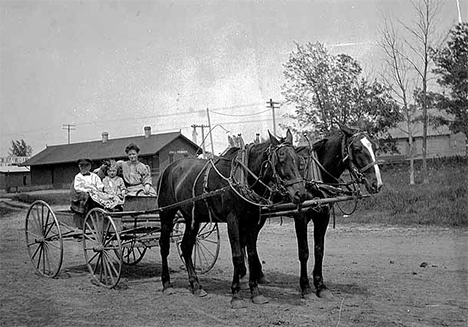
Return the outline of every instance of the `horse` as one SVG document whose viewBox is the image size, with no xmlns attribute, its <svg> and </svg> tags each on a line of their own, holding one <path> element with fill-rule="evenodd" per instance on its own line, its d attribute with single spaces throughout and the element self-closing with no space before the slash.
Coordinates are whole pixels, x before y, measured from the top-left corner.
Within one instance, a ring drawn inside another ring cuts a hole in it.
<svg viewBox="0 0 468 327">
<path fill-rule="evenodd" d="M 347 168 L 358 182 L 364 184 L 368 192 L 372 194 L 378 193 L 382 186 L 380 170 L 377 163 L 374 151 L 376 144 L 368 134 L 350 128 L 338 123 L 340 129 L 331 133 L 324 138 L 316 142 L 311 146 L 301 146 L 296 148 L 299 155 L 304 158 L 300 169 L 302 175 L 306 181 L 306 200 L 328 197 L 326 187 L 322 189 L 310 180 L 310 173 L 313 163 L 312 151 L 316 151 L 319 168 L 322 170 L 323 182 L 325 186 L 338 183 L 340 177 Z M 330 205 L 323 205 L 318 207 L 304 208 L 291 214 L 294 220 L 300 266 L 300 276 L 299 281 L 302 298 L 311 299 L 314 293 L 309 282 L 307 266 L 309 255 L 309 250 L 307 230 L 308 224 L 312 219 L 314 225 L 314 254 L 315 262 L 313 272 L 313 280 L 315 288 L 315 295 L 320 298 L 333 298 L 332 294 L 327 288 L 323 281 L 322 271 L 325 235 L 330 219 Z M 255 262 L 252 266 L 260 270 L 253 275 L 262 277 L 261 281 L 266 283 L 269 281 L 264 276 L 260 262 Z M 262 229 L 263 222 L 257 226 Z M 253 257 L 258 259 L 258 254 Z"/>
<path fill-rule="evenodd" d="M 207 294 L 199 282 L 191 257 L 200 222 L 226 222 L 231 249 L 234 271 L 231 287 L 232 295 L 231 304 L 234 309 L 247 306 L 240 293 L 240 279 L 247 274 L 244 259 L 244 250 L 246 246 L 249 259 L 249 284 L 252 302 L 259 304 L 269 301 L 259 292 L 257 281 L 263 277 L 255 274 L 261 272 L 261 268 L 251 265 L 260 264 L 256 251 L 256 246 L 259 230 L 258 226 L 262 221 L 259 208 L 266 203 L 270 203 L 276 198 L 288 197 L 291 202 L 298 204 L 304 201 L 306 192 L 304 180 L 299 171 L 300 157 L 293 145 L 292 133 L 288 130 L 285 137 L 280 141 L 269 133 L 269 141 L 250 145 L 246 149 L 232 148 L 222 156 L 214 160 L 191 158 L 183 158 L 170 164 L 164 171 L 158 181 L 158 205 L 160 209 L 161 233 L 159 242 L 162 261 L 162 277 L 163 292 L 170 295 L 173 291 L 167 262 L 170 246 L 170 235 L 173 228 L 175 214 L 178 210 L 183 216 L 186 226 L 181 246 L 182 253 L 187 270 L 192 293 L 198 296 L 203 296 Z"/>
</svg>

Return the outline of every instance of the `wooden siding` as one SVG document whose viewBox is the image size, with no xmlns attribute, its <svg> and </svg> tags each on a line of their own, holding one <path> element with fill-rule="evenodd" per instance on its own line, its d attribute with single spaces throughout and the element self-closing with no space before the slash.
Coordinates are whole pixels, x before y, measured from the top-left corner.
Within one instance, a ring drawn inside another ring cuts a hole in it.
<svg viewBox="0 0 468 327">
<path fill-rule="evenodd" d="M 458 156 L 466 156 L 466 146 L 464 133 L 457 133 L 459 134 L 438 135 L 428 136 L 427 141 L 427 158 Z M 410 156 L 408 139 L 401 138 L 397 140 L 397 147 L 400 152 L 399 156 L 404 155 L 402 156 L 408 157 Z M 422 138 L 417 136 L 414 140 L 413 155 L 417 158 L 422 157 Z"/>
</svg>

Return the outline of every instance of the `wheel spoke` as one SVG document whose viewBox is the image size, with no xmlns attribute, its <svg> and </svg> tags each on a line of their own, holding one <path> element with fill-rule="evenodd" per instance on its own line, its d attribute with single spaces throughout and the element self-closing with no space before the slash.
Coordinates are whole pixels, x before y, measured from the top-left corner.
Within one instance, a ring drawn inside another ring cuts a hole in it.
<svg viewBox="0 0 468 327">
<path fill-rule="evenodd" d="M 43 254 L 43 247 L 41 244 L 38 258 L 36 269 L 39 269 L 41 263 L 41 259 Z"/>
</svg>

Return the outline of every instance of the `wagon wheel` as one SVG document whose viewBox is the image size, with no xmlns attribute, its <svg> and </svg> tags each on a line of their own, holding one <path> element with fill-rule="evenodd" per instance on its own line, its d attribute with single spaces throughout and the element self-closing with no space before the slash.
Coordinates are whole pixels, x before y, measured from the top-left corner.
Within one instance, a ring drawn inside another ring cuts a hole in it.
<svg viewBox="0 0 468 327">
<path fill-rule="evenodd" d="M 339 209 L 343 214 L 344 215 L 351 215 L 356 210 L 357 206 L 358 199 L 356 197 L 356 199 L 339 202 L 335 203 Z M 347 173 L 341 177 L 339 183 L 344 186 L 342 186 L 342 187 L 347 194 L 356 195 L 357 195 L 358 191 L 358 189 L 356 185 L 356 183 L 351 183 L 351 178 Z"/>
<path fill-rule="evenodd" d="M 211 223 L 201 223 L 196 239 L 196 241 L 193 249 L 192 258 L 195 270 L 200 274 L 206 273 L 212 269 L 216 262 L 219 254 L 220 246 L 220 238 L 218 224 L 210 222 Z M 175 242 L 179 256 L 184 264 L 185 263 L 182 254 L 181 246 L 185 228 L 185 223 L 179 221 L 174 226 L 172 237 Z"/>
<path fill-rule="evenodd" d="M 47 277 L 56 277 L 60 270 L 63 259 L 63 239 L 58 221 L 54 213 L 48 204 L 41 200 L 36 200 L 30 207 L 26 216 L 25 229 L 26 244 L 31 261 L 36 271 L 41 275 Z"/>
<path fill-rule="evenodd" d="M 135 265 L 142 260 L 147 250 L 147 247 L 139 247 L 137 241 L 133 240 L 125 241 L 123 241 L 122 248 L 122 260 L 123 264 L 128 265 Z M 121 253 L 117 250 L 115 252 L 117 256 Z"/>
<path fill-rule="evenodd" d="M 119 233 L 117 231 L 115 223 L 105 210 L 98 208 L 94 208 L 86 215 L 83 228 L 83 247 L 85 260 L 89 270 L 95 280 L 101 285 L 110 288 L 116 287 L 120 279 L 122 263 L 122 246 Z"/>
</svg>

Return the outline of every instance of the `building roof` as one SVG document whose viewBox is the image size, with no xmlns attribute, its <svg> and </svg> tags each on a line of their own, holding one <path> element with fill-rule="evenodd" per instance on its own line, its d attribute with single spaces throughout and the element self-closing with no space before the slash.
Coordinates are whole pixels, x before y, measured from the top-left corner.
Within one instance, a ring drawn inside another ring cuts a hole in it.
<svg viewBox="0 0 468 327">
<path fill-rule="evenodd" d="M 112 158 L 117 159 L 125 158 L 126 156 L 124 149 L 128 144 L 132 142 L 136 144 L 140 147 L 140 156 L 153 155 L 157 153 L 163 148 L 177 138 L 181 138 L 196 150 L 198 149 L 198 146 L 179 132 L 169 132 L 171 133 L 152 134 L 147 137 L 143 136 L 138 136 L 113 139 L 109 139 L 105 142 L 102 140 L 61 145 L 49 146 L 44 150 L 34 156 L 22 165 L 29 166 L 74 162 L 81 158 L 88 158 L 94 161 L 99 160 Z"/>
<path fill-rule="evenodd" d="M 11 165 L 13 166 L 0 166 L 0 173 L 28 173 L 30 172 L 29 168 L 20 166 L 15 166 Z"/>
</svg>

